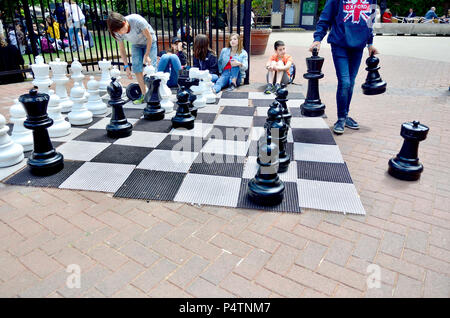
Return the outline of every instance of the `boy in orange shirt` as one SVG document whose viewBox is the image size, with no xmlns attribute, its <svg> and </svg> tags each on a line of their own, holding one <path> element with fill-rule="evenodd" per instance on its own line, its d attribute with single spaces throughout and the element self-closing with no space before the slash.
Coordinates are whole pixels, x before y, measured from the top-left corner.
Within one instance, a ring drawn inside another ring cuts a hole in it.
<svg viewBox="0 0 450 318">
<path fill-rule="evenodd" d="M 288 84 L 289 82 L 290 73 L 289 70 L 293 62 L 292 58 L 293 57 L 286 53 L 286 49 L 285 45 L 283 41 L 276 41 L 274 44 L 275 53 L 269 59 L 266 65 L 266 69 L 268 70 L 267 77 L 267 81 L 268 83 L 264 93 L 269 94 L 276 91 L 281 85 L 281 83 Z"/>
</svg>

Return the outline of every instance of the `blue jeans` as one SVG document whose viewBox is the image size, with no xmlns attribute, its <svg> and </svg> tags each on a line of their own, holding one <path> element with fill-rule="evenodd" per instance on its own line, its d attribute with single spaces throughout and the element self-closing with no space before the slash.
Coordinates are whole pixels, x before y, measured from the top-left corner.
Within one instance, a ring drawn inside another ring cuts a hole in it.
<svg viewBox="0 0 450 318">
<path fill-rule="evenodd" d="M 216 93 L 220 92 L 221 90 L 222 89 L 229 86 L 234 78 L 237 79 L 236 83 L 239 87 L 241 80 L 240 67 L 236 66 L 237 67 L 232 67 L 230 71 L 230 69 L 226 70 L 223 71 L 221 75 L 216 82 L 214 86 L 214 89 Z"/>
<path fill-rule="evenodd" d="M 78 45 L 78 47 L 82 47 L 82 43 L 80 35 L 79 37 L 79 32 L 81 28 L 85 23 L 85 19 L 71 23 L 73 24 L 68 28 L 70 41 L 73 48 L 76 48 L 75 39 L 75 34 L 76 36 L 76 41 Z"/>
<path fill-rule="evenodd" d="M 139 73 L 143 72 L 143 58 L 146 51 L 146 45 L 137 45 L 133 44 L 131 49 L 132 57 L 132 69 L 134 73 Z M 156 41 L 152 41 L 152 43 L 149 56 L 150 57 L 152 66 L 156 69 L 157 53 L 157 43 Z"/>
<path fill-rule="evenodd" d="M 165 54 L 161 56 L 158 66 L 157 71 L 162 72 L 166 72 L 164 73 L 170 72 L 170 77 L 167 83 L 168 87 L 177 87 L 178 83 L 179 71 L 181 68 L 181 63 L 177 55 L 175 54 Z"/>
<path fill-rule="evenodd" d="M 212 78 L 213 79 L 211 79 L 213 83 L 216 83 L 219 77 L 217 74 L 211 74 Z"/>
<path fill-rule="evenodd" d="M 358 72 L 362 57 L 364 48 L 358 49 L 345 48 L 336 45 L 332 45 L 332 54 L 338 80 L 338 84 L 336 96 L 337 108 L 337 115 L 339 120 L 347 117 L 349 112 L 349 108 L 352 97 L 355 80 Z"/>
</svg>

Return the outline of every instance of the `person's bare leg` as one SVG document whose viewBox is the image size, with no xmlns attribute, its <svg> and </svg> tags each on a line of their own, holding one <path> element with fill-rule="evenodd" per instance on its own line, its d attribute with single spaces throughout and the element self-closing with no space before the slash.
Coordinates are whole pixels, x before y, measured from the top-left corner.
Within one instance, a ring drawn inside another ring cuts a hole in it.
<svg viewBox="0 0 450 318">
<path fill-rule="evenodd" d="M 143 72 L 138 72 L 140 73 L 135 73 L 139 86 L 143 95 L 146 93 L 146 88 L 143 75 Z"/>
<path fill-rule="evenodd" d="M 277 71 L 276 74 L 276 84 L 280 84 L 281 86 L 281 82 L 283 75 L 284 71 Z M 282 61 L 280 61 L 277 63 L 277 67 L 283 67 L 284 65 Z"/>
</svg>

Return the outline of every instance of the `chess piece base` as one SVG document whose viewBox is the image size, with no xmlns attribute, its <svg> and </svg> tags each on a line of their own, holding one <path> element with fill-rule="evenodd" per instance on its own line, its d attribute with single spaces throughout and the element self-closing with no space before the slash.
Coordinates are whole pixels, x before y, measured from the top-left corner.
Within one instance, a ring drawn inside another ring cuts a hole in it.
<svg viewBox="0 0 450 318">
<path fill-rule="evenodd" d="M 15 143 L 11 143 L 11 144 L 7 146 L 7 153 L 0 154 L 0 168 L 12 166 L 20 162 L 24 159 L 23 148 L 20 144 Z"/>
<path fill-rule="evenodd" d="M 120 124 L 108 124 L 106 127 L 107 132 L 107 136 L 111 138 L 123 138 L 128 137 L 132 135 L 132 129 L 133 127 L 131 123 L 127 122 L 126 123 Z"/>
<path fill-rule="evenodd" d="M 61 137 L 69 135 L 71 132 L 71 124 L 65 120 L 63 119 L 57 121 L 55 120 L 54 119 L 54 124 L 50 127 L 48 128 L 49 136 L 53 138 Z"/>
<path fill-rule="evenodd" d="M 286 154 L 286 156 L 284 157 L 279 156 L 279 166 L 278 171 L 279 173 L 286 172 L 288 170 L 289 166 L 291 159 L 290 161 L 290 156 Z"/>
<path fill-rule="evenodd" d="M 161 120 L 164 119 L 165 114 L 165 110 L 162 108 L 145 108 L 143 112 L 144 117 L 146 120 L 155 121 Z"/>
<path fill-rule="evenodd" d="M 403 160 L 397 157 L 390 159 L 388 173 L 392 176 L 398 179 L 408 181 L 415 181 L 419 179 L 423 170 L 423 165 L 417 161 L 413 164 Z"/>
<path fill-rule="evenodd" d="M 249 181 L 248 186 L 248 195 L 249 199 L 258 204 L 270 206 L 279 204 L 283 200 L 285 187 L 284 183 L 277 176 L 275 180 L 271 179 L 267 180 L 256 177 Z"/>
<path fill-rule="evenodd" d="M 323 115 L 325 111 L 325 105 L 321 103 L 319 104 L 309 103 L 305 102 L 300 106 L 301 112 L 301 114 L 307 117 L 318 117 Z"/>
<path fill-rule="evenodd" d="M 368 95 L 376 95 L 384 93 L 386 90 L 387 83 L 383 81 L 381 82 L 380 82 L 372 84 L 367 84 L 365 83 L 361 85 L 363 92 L 363 94 Z"/>
<path fill-rule="evenodd" d="M 29 158 L 27 163 L 30 170 L 32 174 L 40 176 L 48 176 L 56 173 L 62 170 L 64 166 L 64 158 L 62 154 L 57 152 L 54 148 L 48 152 L 44 153 L 35 153 L 33 152 Z"/>
<path fill-rule="evenodd" d="M 139 84 L 135 83 L 132 83 L 128 85 L 126 89 L 126 95 L 128 98 L 129 99 L 133 101 L 138 99 L 141 97 L 142 93 Z"/>
<path fill-rule="evenodd" d="M 185 118 L 173 117 L 172 120 L 172 124 L 173 128 L 184 128 L 190 130 L 194 128 L 194 120 L 195 120 L 194 116 L 192 116 Z"/>
</svg>

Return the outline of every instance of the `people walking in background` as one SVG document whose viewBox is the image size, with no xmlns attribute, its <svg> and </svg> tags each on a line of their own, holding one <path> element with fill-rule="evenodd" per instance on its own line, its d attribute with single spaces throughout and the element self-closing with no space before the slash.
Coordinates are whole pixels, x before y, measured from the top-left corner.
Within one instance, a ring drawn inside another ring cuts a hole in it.
<svg viewBox="0 0 450 318">
<path fill-rule="evenodd" d="M 65 0 L 64 7 L 65 7 L 66 19 L 69 33 L 69 37 L 73 52 L 78 48 L 82 48 L 83 43 L 82 42 L 82 37 L 80 34 L 81 29 L 85 23 L 85 17 L 80 7 L 76 4 L 74 0 Z"/>
</svg>

